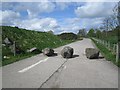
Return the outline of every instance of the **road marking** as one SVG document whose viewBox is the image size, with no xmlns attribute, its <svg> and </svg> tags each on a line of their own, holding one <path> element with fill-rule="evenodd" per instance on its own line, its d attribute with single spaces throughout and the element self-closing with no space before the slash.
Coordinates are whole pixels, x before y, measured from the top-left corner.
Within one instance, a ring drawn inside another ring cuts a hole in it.
<svg viewBox="0 0 120 90">
<path fill-rule="evenodd" d="M 30 66 L 19 71 L 17 72 L 21 73 L 25 72 L 34 67 L 42 62 L 46 62 L 47 61 L 49 57 L 47 58 L 46 58 Z"/>
</svg>

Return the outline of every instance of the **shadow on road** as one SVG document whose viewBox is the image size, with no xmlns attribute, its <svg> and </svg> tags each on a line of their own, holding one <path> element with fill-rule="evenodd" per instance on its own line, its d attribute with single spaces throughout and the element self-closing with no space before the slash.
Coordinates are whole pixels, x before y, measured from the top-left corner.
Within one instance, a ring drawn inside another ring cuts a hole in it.
<svg viewBox="0 0 120 90">
<path fill-rule="evenodd" d="M 73 55 L 72 59 L 73 58 L 79 57 L 79 55 Z"/>
<path fill-rule="evenodd" d="M 51 56 L 48 57 L 52 57 L 59 56 L 57 55 L 59 54 L 55 53 Z"/>
<path fill-rule="evenodd" d="M 99 56 L 98 59 L 103 59 L 104 57 L 103 56 Z"/>
<path fill-rule="evenodd" d="M 80 56 L 78 55 L 73 55 L 73 56 L 69 58 L 65 58 L 71 60 L 73 59 L 71 58 L 75 58 Z"/>
<path fill-rule="evenodd" d="M 94 58 L 88 60 L 101 60 L 105 58 L 102 56 L 97 57 L 99 58 Z"/>
</svg>

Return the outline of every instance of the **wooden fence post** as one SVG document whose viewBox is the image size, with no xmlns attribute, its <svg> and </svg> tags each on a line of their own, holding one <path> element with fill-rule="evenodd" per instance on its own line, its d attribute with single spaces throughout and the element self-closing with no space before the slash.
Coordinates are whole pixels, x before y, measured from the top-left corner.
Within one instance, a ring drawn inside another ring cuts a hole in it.
<svg viewBox="0 0 120 90">
<path fill-rule="evenodd" d="M 110 42 L 108 42 L 108 49 L 111 50 L 110 47 L 110 45 L 111 47 Z"/>
<path fill-rule="evenodd" d="M 108 41 L 106 41 L 106 48 L 108 48 Z"/>
<path fill-rule="evenodd" d="M 116 44 L 113 44 L 113 52 L 116 53 Z"/>
<path fill-rule="evenodd" d="M 120 42 L 118 42 L 116 48 L 117 46 L 116 51 L 116 61 L 117 63 L 120 58 L 120 50 L 119 52 L 120 46 L 119 44 Z"/>
</svg>

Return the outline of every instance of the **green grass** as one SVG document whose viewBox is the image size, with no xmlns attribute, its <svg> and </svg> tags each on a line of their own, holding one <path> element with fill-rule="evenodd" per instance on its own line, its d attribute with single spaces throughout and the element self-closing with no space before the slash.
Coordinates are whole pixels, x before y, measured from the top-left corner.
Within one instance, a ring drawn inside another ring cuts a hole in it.
<svg viewBox="0 0 120 90">
<path fill-rule="evenodd" d="M 19 61 L 32 56 L 36 54 L 19 54 L 21 55 L 11 56 L 7 56 L 11 58 L 9 59 L 4 59 L 2 62 L 2 66 L 4 66 L 10 64 L 14 62 Z"/>
<path fill-rule="evenodd" d="M 19 46 L 21 50 L 22 49 L 25 53 L 23 54 L 18 54 L 15 56 L 14 57 L 12 52 L 11 54 L 11 51 L 9 47 L 10 46 L 2 46 L 2 67 L 3 66 L 7 65 L 20 60 L 30 57 L 34 55 L 37 55 L 35 54 L 31 54 L 26 52 L 28 48 L 29 49 L 35 47 L 41 51 L 43 49 L 47 47 L 52 48 L 56 48 L 67 44 L 76 41 L 74 40 L 62 40 L 56 35 L 54 35 L 50 33 L 44 32 L 40 32 L 32 30 L 29 30 L 23 29 L 7 26 L 1 26 L 0 28 L 3 28 L 1 29 L 2 31 L 2 43 L 5 43 L 3 42 L 6 37 L 12 40 L 12 41 L 16 41 L 17 46 Z M 8 59 L 3 58 L 4 56 L 11 57 Z"/>
<path fill-rule="evenodd" d="M 120 62 L 116 63 L 116 55 L 114 54 L 103 45 L 99 43 L 98 43 L 94 40 L 92 38 L 92 40 L 96 45 L 98 47 L 102 54 L 106 59 L 107 60 L 111 61 L 116 65 L 119 67 L 120 67 Z M 119 61 L 120 61 L 120 60 L 119 59 Z"/>
<path fill-rule="evenodd" d="M 4 66 L 18 61 L 23 60 L 27 58 L 31 57 L 35 55 L 38 55 L 36 54 L 32 54 L 28 53 L 30 54 L 26 53 L 28 54 L 19 54 L 15 56 L 11 55 L 11 54 L 6 56 L 11 57 L 9 59 L 5 59 L 1 58 L 3 59 L 1 63 L 1 60 L 0 62 L 2 65 L 0 66 Z M 70 40 L 65 40 L 65 43 L 61 44 L 63 45 L 74 42 Z M 57 46 L 53 47 L 55 48 L 59 47 Z M 59 46 L 60 46 L 60 45 L 59 44 Z"/>
<path fill-rule="evenodd" d="M 116 44 L 118 41 L 118 36 L 116 35 L 117 36 L 112 36 L 101 38 L 97 38 L 103 40 L 108 41 L 112 44 Z"/>
</svg>

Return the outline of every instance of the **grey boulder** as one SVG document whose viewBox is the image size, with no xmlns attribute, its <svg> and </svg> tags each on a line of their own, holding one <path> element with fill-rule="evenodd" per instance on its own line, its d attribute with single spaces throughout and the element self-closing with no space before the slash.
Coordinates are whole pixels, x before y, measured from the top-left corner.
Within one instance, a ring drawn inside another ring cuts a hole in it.
<svg viewBox="0 0 120 90">
<path fill-rule="evenodd" d="M 74 52 L 73 48 L 72 48 L 68 46 L 64 47 L 61 51 L 61 54 L 63 58 L 72 58 L 73 56 L 73 52 Z"/>
<path fill-rule="evenodd" d="M 99 52 L 101 52 L 97 49 L 93 48 L 86 48 L 85 53 L 86 53 L 86 57 L 90 59 L 97 59 L 99 56 Z"/>
<path fill-rule="evenodd" d="M 54 50 L 50 48 L 46 48 L 42 50 L 43 54 L 47 56 L 53 56 L 54 54 Z"/>
</svg>

